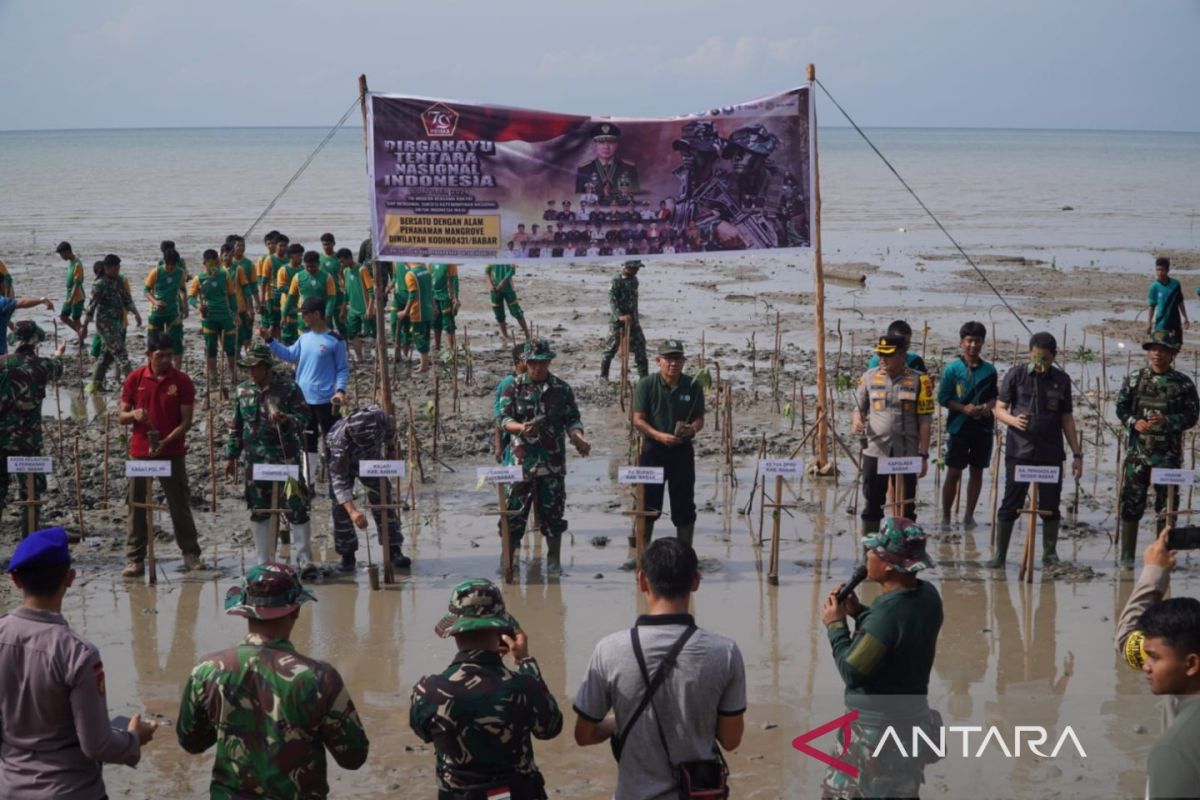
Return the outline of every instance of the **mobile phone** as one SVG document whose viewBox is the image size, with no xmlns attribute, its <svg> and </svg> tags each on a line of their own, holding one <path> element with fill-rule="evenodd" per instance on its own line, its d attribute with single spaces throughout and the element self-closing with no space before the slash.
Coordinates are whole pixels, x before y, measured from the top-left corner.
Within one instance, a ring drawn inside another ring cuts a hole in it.
<svg viewBox="0 0 1200 800">
<path fill-rule="evenodd" d="M 1200 526 L 1183 526 L 1169 529 L 1167 537 L 1167 548 L 1171 550 L 1191 550 L 1200 549 Z"/>
<path fill-rule="evenodd" d="M 130 716 L 120 715 L 113 717 L 110 721 L 110 725 L 114 730 L 127 731 L 131 720 Z"/>
</svg>

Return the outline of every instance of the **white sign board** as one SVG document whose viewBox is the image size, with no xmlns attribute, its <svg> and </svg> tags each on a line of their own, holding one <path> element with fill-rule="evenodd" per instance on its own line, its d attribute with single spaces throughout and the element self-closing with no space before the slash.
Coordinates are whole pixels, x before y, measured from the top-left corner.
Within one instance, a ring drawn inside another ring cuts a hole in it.
<svg viewBox="0 0 1200 800">
<path fill-rule="evenodd" d="M 477 467 L 477 481 L 492 484 L 499 484 L 516 483 L 524 481 L 523 468 L 519 465 L 514 466 L 482 467 Z"/>
<path fill-rule="evenodd" d="M 1191 486 L 1195 483 L 1195 471 L 1186 469 L 1152 468 L 1151 475 L 1151 484 L 1158 485 Z"/>
<path fill-rule="evenodd" d="M 877 474 L 882 475 L 909 474 L 919 474 L 923 467 L 923 458 L 919 456 L 911 457 L 883 457 L 878 459 L 877 466 Z"/>
<path fill-rule="evenodd" d="M 664 482 L 664 467 L 656 467 L 624 466 L 618 468 L 618 483 L 623 484 L 660 484 Z"/>
<path fill-rule="evenodd" d="M 361 460 L 359 466 L 359 478 L 401 478 L 406 476 L 406 462 L 402 460 Z"/>
<path fill-rule="evenodd" d="M 1027 465 L 1015 465 L 1015 481 L 1026 483 L 1058 483 L 1060 479 L 1061 467 L 1057 466 Z"/>
<path fill-rule="evenodd" d="M 764 475 L 770 475 L 788 477 L 803 475 L 804 465 L 803 459 L 761 459 L 759 462 L 760 472 Z"/>
<path fill-rule="evenodd" d="M 290 478 L 299 479 L 299 467 L 295 465 L 273 464 L 260 464 L 253 464 L 252 479 L 256 481 L 283 482 Z"/>
<path fill-rule="evenodd" d="M 167 460 L 130 460 L 125 462 L 125 474 L 126 478 L 147 477 L 169 477 L 171 473 L 171 462 Z"/>
<path fill-rule="evenodd" d="M 7 470 L 11 473 L 34 473 L 47 474 L 52 473 L 52 458 L 47 456 L 7 456 Z"/>
</svg>

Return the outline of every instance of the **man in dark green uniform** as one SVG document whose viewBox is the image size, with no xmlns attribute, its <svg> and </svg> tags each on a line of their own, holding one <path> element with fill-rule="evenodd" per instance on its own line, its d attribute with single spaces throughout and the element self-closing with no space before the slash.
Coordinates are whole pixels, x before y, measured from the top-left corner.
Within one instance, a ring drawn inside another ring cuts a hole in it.
<svg viewBox="0 0 1200 800">
<path fill-rule="evenodd" d="M 888 727 L 894 727 L 902 743 L 913 741 L 912 727 L 920 727 L 937 742 L 939 721 L 927 704 L 928 685 L 943 617 L 942 600 L 932 584 L 917 579 L 916 572 L 934 565 L 926 552 L 926 535 L 912 520 L 890 517 L 878 531 L 863 538 L 868 579 L 880 584 L 881 594 L 872 606 L 863 606 L 853 592 L 839 603 L 836 588 L 827 595 L 822 612 L 837 669 L 845 684 L 844 698 L 847 708 L 859 715 L 850 725 L 849 741 L 839 740 L 835 756 L 858 770 L 857 778 L 832 767 L 827 771 L 822 788 L 826 797 L 917 797 L 924 778 L 924 759 L 906 757 L 893 746 L 878 748 Z M 848 616 L 856 620 L 853 636 L 846 621 Z"/>
<path fill-rule="evenodd" d="M 237 317 L 239 306 L 238 290 L 233 275 L 220 266 L 217 250 L 208 249 L 203 252 L 203 270 L 192 279 L 188 288 L 189 302 L 200 312 L 202 336 L 204 340 L 209 386 L 217 384 L 217 361 L 222 350 L 228 363 L 228 372 L 231 386 L 237 384 L 236 350 L 237 346 Z M 220 391 L 225 393 L 223 382 Z"/>
<path fill-rule="evenodd" d="M 606 206 L 614 204 L 618 195 L 624 190 L 626 194 L 636 194 L 640 189 L 636 164 L 617 158 L 617 154 L 621 132 L 618 126 L 610 122 L 599 122 L 592 127 L 591 134 L 595 155 L 592 160 L 579 165 L 576 175 L 576 194 L 583 194 L 591 183 L 599 204 Z"/>
<path fill-rule="evenodd" d="M 440 673 L 423 677 L 412 689 L 409 727 L 423 740 L 435 746 L 439 800 L 471 800 L 491 798 L 510 800 L 543 800 L 547 797 L 542 777 L 534 761 L 532 738 L 550 740 L 562 732 L 562 713 L 528 649 L 528 641 L 517 620 L 507 613 L 499 587 L 487 580 L 475 579 L 459 583 L 452 591 L 448 613 L 434 626 L 438 637 L 453 636 L 459 651 L 450 665 Z M 502 656 L 511 654 L 517 666 L 514 671 L 505 666 Z"/>
<path fill-rule="evenodd" d="M 622 272 L 612 278 L 609 290 L 610 316 L 610 332 L 602 356 L 601 377 L 608 380 L 611 362 L 618 351 L 625 329 L 625 323 L 628 322 L 630 336 L 629 349 L 635 360 L 639 377 L 644 378 L 648 375 L 648 361 L 644 336 L 640 323 L 638 311 L 638 295 L 639 289 L 638 272 L 645 265 L 639 260 L 624 261 Z"/>
<path fill-rule="evenodd" d="M 1138 526 L 1145 510 L 1152 469 L 1157 468 L 1179 469 L 1183 466 L 1183 432 L 1196 425 L 1200 412 L 1200 399 L 1193 381 L 1183 373 L 1172 368 L 1181 343 L 1173 330 L 1161 329 L 1154 331 L 1142 347 L 1148 352 L 1149 364 L 1126 377 L 1118 394 L 1116 406 L 1117 416 L 1128 431 L 1128 447 L 1124 463 L 1124 475 L 1120 499 L 1121 519 L 1120 544 L 1120 564 L 1123 569 L 1131 569 L 1134 564 Z M 1155 511 L 1161 516 L 1166 506 L 1167 487 L 1160 485 L 1156 487 Z M 1160 516 L 1155 529 L 1160 531 L 1167 520 Z M 1176 493 L 1171 511 L 1178 510 L 1179 498 Z"/>
<path fill-rule="evenodd" d="M 398 321 L 401 326 L 407 322 L 411 327 L 413 344 L 419 355 L 419 364 L 417 372 L 426 372 L 430 366 L 430 329 L 434 314 L 435 304 L 432 277 L 427 265 L 423 263 L 416 263 L 411 266 L 402 283 L 397 284 L 397 306 L 402 291 L 405 299 L 403 309 L 399 314 Z"/>
<path fill-rule="evenodd" d="M 299 338 L 299 332 L 297 310 L 301 301 L 291 302 L 291 290 L 295 278 L 305 271 L 303 260 L 305 253 L 303 245 L 299 243 L 288 244 L 286 249 L 287 261 L 275 273 L 272 301 L 279 312 L 278 337 L 273 329 L 272 338 L 279 338 L 282 343 L 289 346 Z"/>
<path fill-rule="evenodd" d="M 696 510 L 694 499 L 695 468 L 694 437 L 704 427 L 705 409 L 703 388 L 681 370 L 686 360 L 682 342 L 671 338 L 661 345 L 657 360 L 660 373 L 642 378 L 635 388 L 633 402 L 633 425 L 643 438 L 638 465 L 664 468 L 664 480 L 670 492 L 671 518 L 679 539 L 690 546 L 693 541 Z M 655 523 L 663 510 L 664 484 L 646 484 L 645 489 L 645 510 L 658 513 L 645 521 L 646 542 L 650 541 Z M 623 566 L 632 570 L 637 563 L 632 559 Z"/>
<path fill-rule="evenodd" d="M 186 288 L 186 272 L 178 252 L 172 249 L 163 254 L 162 263 L 153 268 L 145 280 L 145 295 L 150 307 L 146 327 L 147 336 L 157 332 L 164 332 L 168 334 L 172 343 L 175 367 L 179 369 L 182 365 L 183 343 L 183 322 L 187 313 L 185 298 Z"/>
<path fill-rule="evenodd" d="M 505 454 L 505 463 L 522 465 L 525 481 L 510 484 L 506 510 L 519 513 L 509 518 L 509 534 L 514 560 L 524 534 L 530 510 L 536 501 L 538 507 L 538 518 L 547 546 L 547 574 L 560 574 L 561 537 L 569 525 L 563 514 L 565 507 L 566 441 L 569 436 L 577 452 L 585 458 L 591 450 L 585 436 L 573 390 L 564 380 L 550 374 L 550 363 L 555 356 L 548 341 L 541 339 L 526 346 L 524 359 L 527 369 L 505 388 L 497 405 L 496 414 L 500 428 L 511 435 L 510 445 Z"/>
<path fill-rule="evenodd" d="M 430 266 L 435 303 L 434 314 L 432 321 L 434 340 L 433 349 L 440 351 L 442 334 L 446 333 L 451 354 L 455 352 L 456 344 L 456 315 L 459 308 L 459 285 L 458 264 L 436 263 Z"/>
<path fill-rule="evenodd" d="M 363 357 L 362 337 L 375 337 L 374 284 L 370 264 L 356 264 L 352 251 L 347 248 L 340 248 L 337 253 L 342 269 L 342 284 L 345 292 L 347 313 L 346 326 L 346 339 L 360 361 Z"/>
<path fill-rule="evenodd" d="M 336 297 L 334 313 L 328 317 L 329 324 L 346 339 L 346 324 L 347 320 L 346 293 L 342 278 L 342 267 L 335 248 L 336 240 L 332 233 L 323 233 L 320 239 L 322 250 L 319 256 L 320 269 L 332 278 L 335 284 Z"/>
<path fill-rule="evenodd" d="M 96 318 L 97 333 L 101 341 L 101 352 L 93 370 L 92 379 L 88 386 L 89 393 L 103 392 L 106 372 L 113 363 L 117 363 L 122 373 L 128 373 L 131 368 L 125 341 L 125 318 L 127 313 L 133 313 L 140 328 L 143 322 L 127 286 L 119 274 L 121 259 L 113 253 L 103 260 L 103 271 L 93 285 L 87 308 L 81 323 L 81 337 L 86 337 L 86 331 L 93 318 Z"/>
<path fill-rule="evenodd" d="M 494 315 L 500 327 L 501 337 L 507 340 L 508 336 L 504 305 L 507 304 L 508 310 L 521 327 L 526 340 L 530 339 L 530 332 L 516 294 L 514 283 L 516 266 L 512 264 L 493 263 L 486 266 L 485 273 L 489 283 L 490 300 Z"/>
</svg>

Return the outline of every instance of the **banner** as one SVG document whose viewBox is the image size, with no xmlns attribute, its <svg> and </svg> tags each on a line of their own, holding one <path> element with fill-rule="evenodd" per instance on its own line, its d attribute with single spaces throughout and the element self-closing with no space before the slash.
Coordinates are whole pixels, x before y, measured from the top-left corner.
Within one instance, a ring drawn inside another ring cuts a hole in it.
<svg viewBox="0 0 1200 800">
<path fill-rule="evenodd" d="M 658 119 L 610 119 L 374 93 L 368 93 L 368 159 L 374 248 L 380 260 L 564 260 L 643 257 L 698 252 L 807 248 L 811 241 L 813 204 L 812 163 L 815 146 L 811 91 L 805 86 L 778 95 L 689 116 Z"/>
</svg>

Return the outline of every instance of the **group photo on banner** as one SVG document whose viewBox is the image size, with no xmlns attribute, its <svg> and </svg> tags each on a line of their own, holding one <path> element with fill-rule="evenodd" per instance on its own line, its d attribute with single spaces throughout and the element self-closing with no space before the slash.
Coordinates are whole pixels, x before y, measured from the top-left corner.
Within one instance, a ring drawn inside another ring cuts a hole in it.
<svg viewBox="0 0 1200 800">
<path fill-rule="evenodd" d="M 372 241 L 382 260 L 442 259 L 543 260 L 666 255 L 697 252 L 808 248 L 812 245 L 814 125 L 812 90 L 805 86 L 776 95 L 695 115 L 654 119 L 624 119 L 583 116 L 368 92 L 368 171 L 371 188 Z"/>
</svg>

